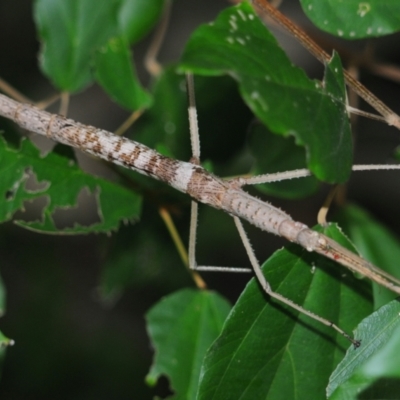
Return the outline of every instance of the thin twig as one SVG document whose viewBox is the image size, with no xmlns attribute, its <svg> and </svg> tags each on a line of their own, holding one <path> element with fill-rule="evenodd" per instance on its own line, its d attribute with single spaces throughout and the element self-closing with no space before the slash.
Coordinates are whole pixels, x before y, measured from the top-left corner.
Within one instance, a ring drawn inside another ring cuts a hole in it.
<svg viewBox="0 0 400 400">
<path fill-rule="evenodd" d="M 119 136 L 123 135 L 137 120 L 143 113 L 145 109 L 140 109 L 135 111 L 117 128 L 114 133 Z"/>
<path fill-rule="evenodd" d="M 157 61 L 157 57 L 168 27 L 170 16 L 171 0 L 166 0 L 165 3 L 164 14 L 160 23 L 154 35 L 151 43 L 145 56 L 144 63 L 147 70 L 152 76 L 157 76 L 161 73 L 162 69 L 161 64 Z"/>
<path fill-rule="evenodd" d="M 9 84 L 4 80 L 0 77 L 0 90 L 12 98 L 20 102 L 32 104 L 33 102 L 28 98 L 21 93 L 16 89 Z"/>
<path fill-rule="evenodd" d="M 328 195 L 325 200 L 319 211 L 317 217 L 317 223 L 323 226 L 327 226 L 328 224 L 326 218 L 329 211 L 329 209 L 339 187 L 339 185 L 334 185 L 331 189 L 328 194 Z"/>
<path fill-rule="evenodd" d="M 268 0 L 252 0 L 256 12 L 261 18 L 270 17 L 280 25 L 283 27 L 309 51 L 312 55 L 324 64 L 330 62 L 331 56 L 327 53 L 310 38 L 306 33 L 293 23 L 269 3 Z M 352 75 L 345 70 L 343 70 L 344 76 L 347 83 L 357 94 L 367 102 L 379 113 L 385 118 L 386 123 L 400 129 L 400 117 L 356 79 L 354 79 Z"/>
<path fill-rule="evenodd" d="M 206 289 L 207 287 L 206 283 L 196 271 L 189 268 L 189 261 L 187 253 L 179 234 L 168 211 L 164 208 L 160 208 L 159 213 L 165 224 L 171 236 L 181 258 L 183 263 L 188 270 L 192 277 L 196 285 L 200 289 Z"/>
<path fill-rule="evenodd" d="M 70 96 L 68 92 L 62 92 L 61 95 L 61 101 L 60 105 L 59 114 L 65 117 L 68 113 L 69 103 Z"/>
</svg>

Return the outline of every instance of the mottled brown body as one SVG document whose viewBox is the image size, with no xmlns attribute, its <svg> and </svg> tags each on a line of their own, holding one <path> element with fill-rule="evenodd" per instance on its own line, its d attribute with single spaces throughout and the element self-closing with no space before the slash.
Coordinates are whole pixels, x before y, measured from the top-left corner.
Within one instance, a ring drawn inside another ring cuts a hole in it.
<svg viewBox="0 0 400 400">
<path fill-rule="evenodd" d="M 175 160 L 162 155 L 144 145 L 99 129 L 81 124 L 72 120 L 40 110 L 32 106 L 19 103 L 0 94 L 0 115 L 12 120 L 25 129 L 45 136 L 116 164 L 165 182 L 176 189 L 188 194 L 195 200 L 246 220 L 261 229 L 283 237 L 304 247 L 309 251 L 314 251 L 366 276 L 400 295 L 400 282 L 363 259 L 352 253 L 331 239 L 310 229 L 302 223 L 293 221 L 289 215 L 277 208 L 250 195 L 241 189 L 237 181 L 225 181 L 204 170 L 201 166 L 192 163 Z"/>
</svg>

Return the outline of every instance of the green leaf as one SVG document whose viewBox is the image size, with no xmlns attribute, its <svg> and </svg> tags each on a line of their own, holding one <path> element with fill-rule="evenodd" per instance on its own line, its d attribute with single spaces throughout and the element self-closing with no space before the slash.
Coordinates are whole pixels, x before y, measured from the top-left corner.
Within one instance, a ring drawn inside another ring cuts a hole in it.
<svg viewBox="0 0 400 400">
<path fill-rule="evenodd" d="M 0 372 L 1 370 L 2 362 L 3 362 L 6 352 L 7 348 L 14 345 L 14 340 L 7 338 L 0 330 Z"/>
<path fill-rule="evenodd" d="M 122 0 L 122 4 L 118 15 L 120 30 L 130 43 L 134 43 L 136 42 L 149 32 L 149 31 L 154 25 L 160 17 L 164 7 L 165 0 Z"/>
<path fill-rule="evenodd" d="M 112 98 L 122 106 L 130 110 L 135 110 L 148 107 L 151 102 L 151 97 L 139 84 L 131 59 L 131 54 L 128 43 L 124 37 L 119 36 L 112 38 L 96 52 L 95 61 L 95 75 L 96 79 Z"/>
<path fill-rule="evenodd" d="M 0 203 L 0 221 L 9 220 L 16 211 L 23 208 L 24 201 L 31 200 L 40 197 L 47 196 L 49 200 L 43 210 L 43 220 L 39 222 L 17 222 L 21 226 L 46 233 L 73 233 L 106 232 L 117 229 L 121 221 L 133 220 L 139 218 L 141 207 L 141 197 L 119 185 L 85 173 L 75 165 L 71 165 L 71 160 L 54 153 L 49 154 L 45 157 L 41 157 L 37 148 L 28 140 L 22 140 L 20 149 L 10 149 L 1 137 L 0 142 L 0 172 L 2 177 L 0 185 L 0 198 L 4 199 Z M 78 194 L 87 187 L 92 193 L 96 193 L 100 222 L 88 227 L 76 225 L 71 228 L 60 230 L 55 225 L 52 215 L 56 209 L 72 207 L 76 204 Z M 33 191 L 26 188 L 25 183 L 28 177 L 27 170 L 35 174 L 41 188 Z"/>
<path fill-rule="evenodd" d="M 335 54 L 327 66 L 323 83 L 308 79 L 303 70 L 293 66 L 274 38 L 255 15 L 250 5 L 244 2 L 237 6 L 227 9 L 220 14 L 214 23 L 202 26 L 193 33 L 184 51 L 180 69 L 202 75 L 217 75 L 228 74 L 238 82 L 243 99 L 255 114 L 272 132 L 285 136 L 294 136 L 297 144 L 305 147 L 308 167 L 319 179 L 330 182 L 343 182 L 347 180 L 351 170 L 352 154 L 351 132 L 346 107 L 345 87 L 339 58 Z"/>
<path fill-rule="evenodd" d="M 0 349 L 4 349 L 6 347 L 14 345 L 14 341 L 13 340 L 8 338 L 0 331 Z"/>
<path fill-rule="evenodd" d="M 332 329 L 313 320 L 274 300 L 268 299 L 263 295 L 257 282 L 253 279 L 247 286 L 226 320 L 222 333 L 207 353 L 203 366 L 198 399 L 278 399 L 309 398 L 311 392 L 314 399 L 325 398 L 325 388 L 331 373 L 350 343 Z M 341 267 L 323 257 L 311 254 L 295 245 L 290 245 L 276 252 L 263 264 L 263 272 L 274 290 L 307 309 L 335 323 L 348 332 L 364 317 L 371 311 L 366 282 L 358 280 L 350 273 L 345 273 Z M 324 233 L 351 249 L 351 245 L 334 224 L 324 229 Z"/>
<path fill-rule="evenodd" d="M 398 355 L 400 350 L 400 342 L 399 338 L 400 328 L 400 304 L 398 300 L 395 300 L 384 306 L 366 318 L 360 323 L 355 331 L 355 335 L 362 341 L 359 349 L 349 348 L 344 359 L 340 363 L 331 376 L 327 392 L 329 397 L 335 391 L 332 398 L 336 400 L 346 398 L 357 398 L 355 395 L 379 377 L 391 377 L 395 376 L 400 377 L 400 364 Z M 385 398 L 383 393 L 378 397 Z"/>
<path fill-rule="evenodd" d="M 303 10 L 316 26 L 325 31 L 337 36 L 348 39 L 358 39 L 372 37 L 377 37 L 393 33 L 400 30 L 400 3 L 395 0 L 370 0 L 362 2 L 358 0 L 331 0 L 327 1 L 313 0 L 301 0 Z"/>
<path fill-rule="evenodd" d="M 337 214 L 335 218 L 354 244 L 363 257 L 395 277 L 400 278 L 400 271 L 398 267 L 398 263 L 400 259 L 400 246 L 399 239 L 393 235 L 390 231 L 377 221 L 363 209 L 355 205 L 348 205 Z M 398 295 L 373 282 L 374 304 L 376 309 L 394 299 Z"/>
<path fill-rule="evenodd" d="M 146 379 L 148 385 L 155 385 L 159 376 L 163 374 L 169 377 L 172 388 L 176 393 L 175 399 L 194 399 L 197 391 L 201 365 L 205 352 L 220 332 L 224 321 L 229 311 L 230 307 L 226 300 L 214 292 L 184 289 L 163 299 L 147 313 L 146 318 L 150 335 L 156 352 L 153 365 Z"/>
<path fill-rule="evenodd" d="M 303 148 L 295 144 L 293 138 L 286 138 L 276 135 L 270 133 L 265 126 L 258 124 L 254 124 L 250 132 L 249 145 L 252 154 L 255 158 L 255 163 L 252 169 L 252 175 L 269 174 L 303 168 L 306 168 L 305 153 Z M 257 185 L 257 189 L 267 194 L 285 198 L 300 198 L 308 196 L 316 191 L 318 187 L 318 181 L 311 176 L 306 178 L 286 180 L 282 181 Z"/>
<path fill-rule="evenodd" d="M 36 0 L 34 14 L 36 24 L 42 44 L 40 58 L 42 70 L 59 90 L 71 92 L 81 90 L 91 82 L 92 78 L 90 69 L 94 50 L 106 43 L 109 38 L 118 33 L 117 17 L 119 12 L 120 0 L 99 1 L 95 0 Z"/>
</svg>

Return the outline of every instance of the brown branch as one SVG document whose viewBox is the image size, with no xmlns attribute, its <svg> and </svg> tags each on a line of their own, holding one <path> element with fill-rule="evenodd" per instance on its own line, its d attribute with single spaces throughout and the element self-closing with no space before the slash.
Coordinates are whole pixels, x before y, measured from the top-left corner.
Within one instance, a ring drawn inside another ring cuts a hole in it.
<svg viewBox="0 0 400 400">
<path fill-rule="evenodd" d="M 324 64 L 328 63 L 331 59 L 331 56 L 326 52 L 302 30 L 271 5 L 267 0 L 252 0 L 252 3 L 256 12 L 262 20 L 269 16 L 271 18 L 284 28 L 308 50 L 314 57 Z M 400 129 L 400 117 L 356 79 L 347 71 L 343 71 L 346 82 L 350 88 L 368 103 L 379 113 L 383 116 L 385 120 L 388 124 Z"/>
</svg>

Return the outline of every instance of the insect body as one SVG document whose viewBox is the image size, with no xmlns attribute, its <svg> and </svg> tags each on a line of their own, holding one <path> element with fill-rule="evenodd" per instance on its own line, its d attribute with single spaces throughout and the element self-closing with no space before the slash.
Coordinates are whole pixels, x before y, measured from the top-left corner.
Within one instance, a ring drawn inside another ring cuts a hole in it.
<svg viewBox="0 0 400 400">
<path fill-rule="evenodd" d="M 22 127 L 106 160 L 165 182 L 180 191 L 188 194 L 195 200 L 226 212 L 234 216 L 244 219 L 263 230 L 276 234 L 300 245 L 310 251 L 314 251 L 336 261 L 348 268 L 364 275 L 400 295 L 400 282 L 363 259 L 349 251 L 328 237 L 309 229 L 306 225 L 294 221 L 288 214 L 268 203 L 254 197 L 241 189 L 241 182 L 237 180 L 225 181 L 213 175 L 197 164 L 175 160 L 162 155 L 146 146 L 128 139 L 91 126 L 87 126 L 66 118 L 40 110 L 30 105 L 22 104 L 3 95 L 0 95 L 0 115 L 12 120 Z"/>
</svg>

